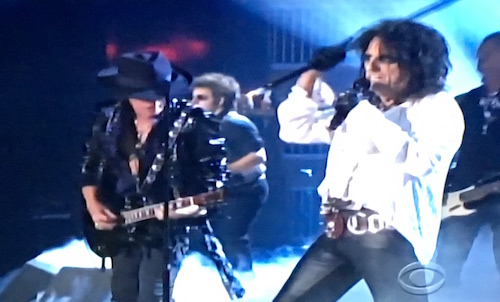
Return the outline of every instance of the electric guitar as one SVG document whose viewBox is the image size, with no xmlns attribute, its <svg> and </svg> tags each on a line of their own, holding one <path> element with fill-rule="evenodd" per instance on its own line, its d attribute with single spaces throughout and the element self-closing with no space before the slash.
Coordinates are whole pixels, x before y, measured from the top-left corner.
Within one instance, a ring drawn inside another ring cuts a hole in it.
<svg viewBox="0 0 500 302">
<path fill-rule="evenodd" d="M 134 233 L 138 232 L 137 236 L 141 235 L 140 231 L 136 231 L 136 228 L 140 222 L 156 218 L 155 211 L 163 207 L 166 203 L 159 203 L 150 205 L 144 206 L 129 210 L 121 210 L 119 214 L 119 223 L 113 230 L 100 230 L 96 229 L 88 211 L 85 211 L 83 233 L 90 248 L 94 253 L 103 258 L 112 257 L 119 253 L 123 245 L 128 242 L 133 241 L 133 237 Z M 168 208 L 169 212 L 181 210 L 190 206 L 195 205 L 206 207 L 223 201 L 227 192 L 223 189 L 219 189 L 214 191 L 176 199 L 168 202 Z"/>
<path fill-rule="evenodd" d="M 446 204 L 442 209 L 442 220 L 454 216 L 467 216 L 477 211 L 474 209 L 468 209 L 464 206 L 468 203 L 480 200 L 486 197 L 491 195 L 500 193 L 500 179 L 483 185 L 469 187 L 462 190 L 450 193 L 445 196 Z"/>
</svg>

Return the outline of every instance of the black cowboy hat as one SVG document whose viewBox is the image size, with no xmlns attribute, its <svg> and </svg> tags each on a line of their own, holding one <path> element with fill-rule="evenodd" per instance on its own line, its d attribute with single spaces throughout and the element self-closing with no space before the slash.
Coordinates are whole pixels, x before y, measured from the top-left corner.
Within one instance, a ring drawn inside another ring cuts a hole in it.
<svg viewBox="0 0 500 302">
<path fill-rule="evenodd" d="M 98 78 L 104 87 L 109 88 L 115 97 L 120 98 L 133 98 L 154 101 L 164 98 L 168 98 L 176 94 L 184 94 L 189 90 L 189 86 L 192 81 L 192 76 L 184 70 L 172 65 L 164 55 L 157 51 L 148 52 L 141 51 L 122 54 L 116 61 L 114 66 L 101 70 L 98 74 Z"/>
</svg>

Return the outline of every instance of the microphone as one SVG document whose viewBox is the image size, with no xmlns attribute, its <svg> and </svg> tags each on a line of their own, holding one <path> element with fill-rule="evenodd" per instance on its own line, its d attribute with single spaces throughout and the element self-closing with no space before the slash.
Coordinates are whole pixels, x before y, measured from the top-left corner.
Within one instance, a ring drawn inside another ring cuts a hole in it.
<svg viewBox="0 0 500 302">
<path fill-rule="evenodd" d="M 371 85 L 369 80 L 364 77 L 362 77 L 354 81 L 353 85 L 353 89 L 360 92 L 365 93 L 369 90 L 370 86 Z"/>
<path fill-rule="evenodd" d="M 347 116 L 350 111 L 358 104 L 360 100 L 358 92 L 353 89 L 350 89 L 345 92 L 340 93 L 337 99 L 334 104 L 334 107 L 336 111 L 329 125 L 329 129 L 334 130 L 339 126 L 340 126 Z"/>
<path fill-rule="evenodd" d="M 190 117 L 194 118 L 198 118 L 205 117 L 206 114 L 204 109 L 195 105 L 189 108 L 191 109 L 188 109 L 187 114 Z"/>
<path fill-rule="evenodd" d="M 340 126 L 347 116 L 350 111 L 363 99 L 368 99 L 373 105 L 378 106 L 380 100 L 373 92 L 369 90 L 370 86 L 370 82 L 366 78 L 362 77 L 353 82 L 353 88 L 352 88 L 344 92 L 340 93 L 337 99 L 334 103 L 334 107 L 336 112 L 329 125 L 329 129 L 334 130 L 339 126 Z"/>
</svg>

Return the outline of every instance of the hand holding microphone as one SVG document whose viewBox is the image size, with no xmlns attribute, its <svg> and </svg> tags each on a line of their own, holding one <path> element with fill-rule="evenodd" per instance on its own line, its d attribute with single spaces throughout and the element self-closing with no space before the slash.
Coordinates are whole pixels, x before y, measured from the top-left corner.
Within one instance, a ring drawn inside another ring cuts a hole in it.
<svg viewBox="0 0 500 302">
<path fill-rule="evenodd" d="M 347 116 L 350 111 L 359 103 L 360 99 L 357 91 L 353 90 L 349 90 L 340 94 L 334 104 L 334 107 L 336 111 L 334 116 L 331 121 L 329 128 L 334 131 L 338 126 L 340 126 Z"/>
<path fill-rule="evenodd" d="M 373 105 L 377 107 L 380 105 L 380 98 L 370 90 L 370 82 L 363 77 L 356 80 L 353 84 L 353 88 L 339 94 L 337 99 L 333 105 L 336 111 L 335 115 L 332 119 L 329 128 L 334 131 L 345 119 L 350 111 L 362 100 L 367 100 Z"/>
</svg>

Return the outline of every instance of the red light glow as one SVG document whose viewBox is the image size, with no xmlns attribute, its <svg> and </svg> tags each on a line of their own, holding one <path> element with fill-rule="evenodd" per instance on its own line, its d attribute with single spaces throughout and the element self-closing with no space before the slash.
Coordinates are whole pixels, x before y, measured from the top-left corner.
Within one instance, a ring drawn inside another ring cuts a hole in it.
<svg viewBox="0 0 500 302">
<path fill-rule="evenodd" d="M 172 39 L 171 38 L 171 42 L 167 43 L 154 44 L 144 47 L 144 50 L 151 51 L 158 51 L 163 53 L 167 58 L 173 62 L 178 62 L 185 61 L 191 59 L 198 59 L 202 58 L 207 54 L 209 50 L 209 46 L 207 42 L 202 40 L 195 39 L 191 39 L 183 36 L 179 36 Z"/>
</svg>

